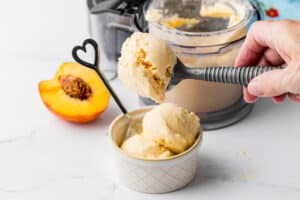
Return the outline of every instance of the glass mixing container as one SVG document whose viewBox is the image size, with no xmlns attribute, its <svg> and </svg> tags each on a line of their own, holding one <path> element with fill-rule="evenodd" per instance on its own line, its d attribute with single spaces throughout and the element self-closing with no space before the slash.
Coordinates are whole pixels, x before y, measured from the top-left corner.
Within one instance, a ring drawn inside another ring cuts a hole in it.
<svg viewBox="0 0 300 200">
<path fill-rule="evenodd" d="M 144 15 L 149 22 L 148 29 L 150 33 L 168 42 L 179 58 L 186 66 L 191 67 L 233 66 L 237 55 L 250 25 L 261 18 L 261 14 L 255 1 L 243 0 L 153 0 L 144 6 Z M 175 103 L 197 113 L 201 118 L 201 122 L 205 130 L 221 128 L 232 124 L 244 118 L 251 112 L 253 105 L 246 104 L 243 100 L 242 95 L 242 87 L 237 85 L 213 83 L 195 80 L 185 80 L 167 93 L 167 101 Z M 142 99 L 146 104 L 150 104 L 149 99 Z"/>
</svg>

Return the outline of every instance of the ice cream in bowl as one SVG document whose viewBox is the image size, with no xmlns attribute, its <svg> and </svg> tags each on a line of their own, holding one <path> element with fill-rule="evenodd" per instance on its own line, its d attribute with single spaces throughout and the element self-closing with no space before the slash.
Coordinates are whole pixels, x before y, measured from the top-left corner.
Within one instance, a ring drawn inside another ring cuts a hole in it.
<svg viewBox="0 0 300 200">
<path fill-rule="evenodd" d="M 127 187 L 140 192 L 149 193 L 164 193 L 173 191 L 183 187 L 189 183 L 195 175 L 197 167 L 197 155 L 198 149 L 202 140 L 202 130 L 199 119 L 195 114 L 175 104 L 169 103 L 164 103 L 154 107 L 148 107 L 135 110 L 129 113 L 136 126 L 133 132 L 127 131 L 129 123 L 125 116 L 121 115 L 113 121 L 109 129 L 109 138 L 114 154 L 116 170 L 120 182 Z"/>
</svg>

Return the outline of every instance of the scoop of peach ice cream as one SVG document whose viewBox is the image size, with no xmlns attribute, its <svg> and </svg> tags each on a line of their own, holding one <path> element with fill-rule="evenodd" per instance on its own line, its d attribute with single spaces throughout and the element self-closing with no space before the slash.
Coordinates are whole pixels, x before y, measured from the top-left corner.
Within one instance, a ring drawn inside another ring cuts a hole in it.
<svg viewBox="0 0 300 200">
<path fill-rule="evenodd" d="M 174 53 L 170 47 L 166 43 L 166 42 L 151 35 L 146 33 L 136 32 L 124 42 L 121 52 L 121 56 L 119 59 L 118 69 L 118 73 L 119 77 L 124 84 L 131 89 L 141 96 L 147 97 L 152 99 L 158 102 L 163 102 L 165 98 L 165 91 L 170 80 L 173 68 L 176 63 L 176 57 Z"/>
<path fill-rule="evenodd" d="M 125 140 L 121 146 L 121 149 L 128 154 L 135 157 L 143 159 L 161 159 L 169 157 L 173 155 L 173 153 L 165 148 L 157 144 L 151 140 L 146 139 L 143 135 L 137 134 L 132 136 Z"/>
<path fill-rule="evenodd" d="M 180 153 L 184 151 L 190 147 L 194 142 L 198 134 L 201 134 L 201 129 L 199 119 L 195 113 L 189 112 L 185 109 L 174 104 L 170 103 L 166 103 L 156 107 L 145 115 L 143 121 L 143 134 L 146 139 L 154 141 L 157 144 L 166 148 L 175 153 Z"/>
</svg>

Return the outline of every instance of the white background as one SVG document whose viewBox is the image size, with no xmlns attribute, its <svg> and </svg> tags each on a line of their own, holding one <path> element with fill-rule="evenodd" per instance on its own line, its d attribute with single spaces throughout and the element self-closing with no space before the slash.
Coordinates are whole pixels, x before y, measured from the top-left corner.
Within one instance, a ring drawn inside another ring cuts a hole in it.
<svg viewBox="0 0 300 200">
<path fill-rule="evenodd" d="M 88 125 L 75 125 L 59 120 L 46 110 L 39 97 L 37 85 L 39 80 L 52 78 L 59 65 L 64 61 L 71 60 L 71 49 L 88 36 L 87 29 L 87 17 L 85 1 L 58 0 L 44 1 L 33 0 L 19 1 L 0 0 L 0 80 L 1 87 L 0 110 L 0 200 L 7 200 L 41 200 L 61 200 L 70 199 L 74 200 L 125 199 L 230 199 L 300 199 L 300 161 L 299 157 L 300 149 L 300 125 L 299 120 L 300 112 L 300 105 L 289 103 L 281 105 L 275 105 L 269 100 L 260 101 L 250 116 L 240 123 L 232 127 L 217 131 L 205 133 L 203 145 L 199 152 L 199 169 L 196 177 L 190 185 L 180 191 L 162 195 L 149 195 L 137 193 L 120 186 L 116 179 L 111 160 L 110 148 L 106 136 L 107 128 L 112 119 L 120 113 L 113 102 L 107 111 L 96 121 Z M 135 95 L 127 90 L 117 80 L 112 83 L 129 108 L 134 108 L 139 106 Z"/>
</svg>

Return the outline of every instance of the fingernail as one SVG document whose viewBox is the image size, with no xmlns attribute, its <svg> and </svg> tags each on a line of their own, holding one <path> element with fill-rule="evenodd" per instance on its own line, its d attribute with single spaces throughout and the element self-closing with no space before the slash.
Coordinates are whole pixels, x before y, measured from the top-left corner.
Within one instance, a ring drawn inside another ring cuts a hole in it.
<svg viewBox="0 0 300 200">
<path fill-rule="evenodd" d="M 263 90 L 261 86 L 258 82 L 259 81 L 255 81 L 251 82 L 248 86 L 248 90 L 250 94 L 251 93 L 253 95 L 258 96 L 262 96 L 264 94 Z"/>
</svg>

